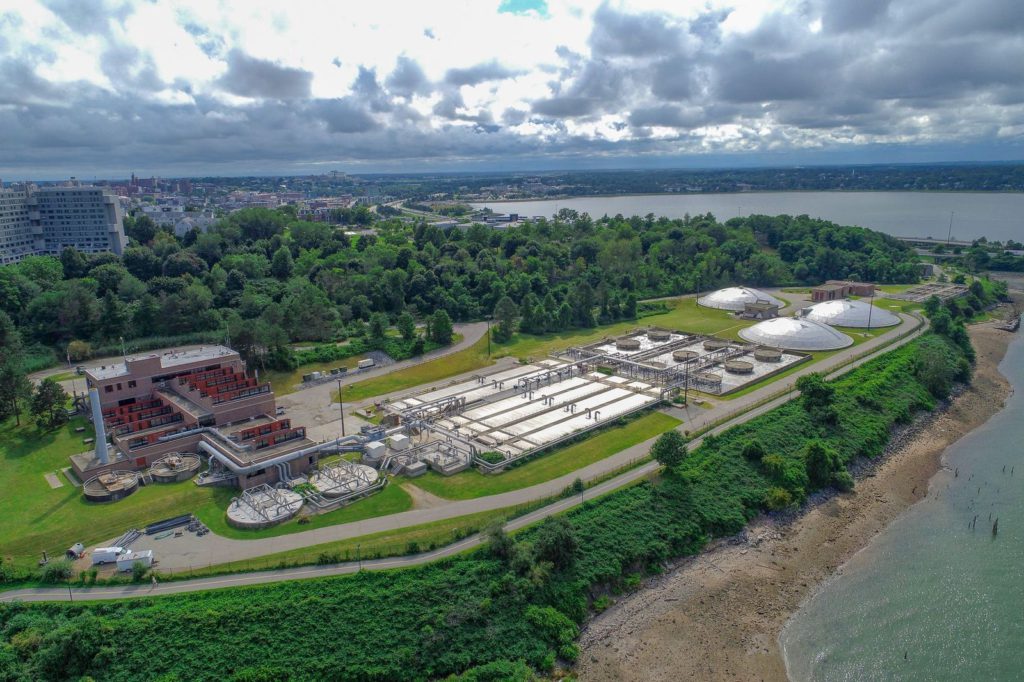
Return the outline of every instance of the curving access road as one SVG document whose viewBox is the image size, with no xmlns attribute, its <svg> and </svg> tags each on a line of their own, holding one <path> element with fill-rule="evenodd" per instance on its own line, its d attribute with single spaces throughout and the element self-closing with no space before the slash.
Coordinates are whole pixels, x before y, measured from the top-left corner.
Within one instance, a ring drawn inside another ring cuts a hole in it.
<svg viewBox="0 0 1024 682">
<path fill-rule="evenodd" d="M 122 599 L 165 595 L 353 573 L 362 570 L 380 570 L 415 566 L 464 551 L 483 543 L 481 535 L 477 534 L 434 551 L 408 556 L 349 562 L 328 566 L 299 567 L 151 584 L 99 587 L 46 587 L 19 589 L 0 593 L 0 601 L 53 601 Z M 256 541 L 225 540 L 232 546 L 249 546 L 255 550 L 253 557 L 297 547 L 303 547 L 427 522 L 534 501 L 558 494 L 576 478 L 592 480 L 645 456 L 654 438 L 583 469 L 551 481 L 503 494 L 456 502 L 429 509 L 392 515 Z M 846 349 L 747 395 L 723 403 L 680 425 L 679 429 L 696 430 L 717 423 L 708 433 L 715 434 L 760 415 L 797 396 L 794 386 L 797 378 L 811 372 L 828 370 L 830 378 L 843 374 L 888 350 L 908 343 L 927 329 L 927 322 L 920 317 L 901 314 L 904 324 L 859 346 Z M 582 495 L 559 500 L 507 523 L 504 529 L 513 531 L 607 493 L 653 473 L 659 468 L 656 462 L 647 462 L 590 488 Z M 245 558 L 230 552 L 225 559 L 211 562 L 218 563 Z M 691 441 L 691 447 L 698 447 L 703 440 L 702 436 Z"/>
</svg>

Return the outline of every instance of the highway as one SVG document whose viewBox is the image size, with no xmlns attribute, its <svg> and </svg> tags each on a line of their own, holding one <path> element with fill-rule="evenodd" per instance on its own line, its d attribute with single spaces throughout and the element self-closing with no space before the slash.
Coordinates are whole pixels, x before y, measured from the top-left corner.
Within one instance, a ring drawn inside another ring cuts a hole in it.
<svg viewBox="0 0 1024 682">
<path fill-rule="evenodd" d="M 298 567 L 150 584 L 92 587 L 41 587 L 18 589 L 0 593 L 0 602 L 23 601 L 27 602 L 123 599 L 167 595 L 249 585 L 267 584 L 286 580 L 325 577 L 352 573 L 362 570 L 380 570 L 416 566 L 465 551 L 482 543 L 484 538 L 477 534 L 433 551 L 400 557 L 377 559 L 323 566 Z M 901 315 L 904 324 L 859 346 L 849 348 L 759 390 L 720 405 L 727 413 L 714 419 L 709 413 L 702 420 L 686 422 L 678 428 L 699 429 L 702 424 L 721 422 L 708 433 L 715 434 L 760 415 L 798 396 L 793 387 L 798 377 L 813 371 L 830 371 L 829 378 L 839 376 L 887 351 L 911 341 L 927 329 L 927 322 L 917 316 Z M 373 524 L 394 524 L 400 527 L 428 522 L 427 513 L 445 518 L 551 497 L 550 491 L 560 492 L 576 477 L 591 480 L 600 476 L 584 474 L 591 466 L 550 482 L 499 495 L 455 502 L 434 509 L 420 510 L 256 541 L 227 541 L 251 546 L 262 555 L 283 549 L 276 546 L 281 542 L 299 547 L 371 533 Z M 592 487 L 579 496 L 564 498 L 508 522 L 505 526 L 506 531 L 516 530 L 615 490 L 654 473 L 659 468 L 656 462 L 648 462 Z M 647 452 L 654 438 L 596 464 L 604 464 L 625 457 L 625 463 L 638 458 Z M 701 436 L 690 443 L 691 448 L 699 447 Z"/>
</svg>

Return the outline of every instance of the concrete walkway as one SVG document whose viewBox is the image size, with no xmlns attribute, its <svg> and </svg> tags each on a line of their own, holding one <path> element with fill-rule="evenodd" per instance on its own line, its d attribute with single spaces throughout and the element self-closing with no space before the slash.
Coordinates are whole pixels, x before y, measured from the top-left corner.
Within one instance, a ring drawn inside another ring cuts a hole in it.
<svg viewBox="0 0 1024 682">
<path fill-rule="evenodd" d="M 271 553 L 478 512 L 523 504 L 559 494 L 578 477 L 586 481 L 645 457 L 654 438 L 563 477 L 527 488 L 477 499 L 452 502 L 445 505 L 261 540 L 245 541 L 214 537 L 202 549 L 221 553 L 224 558 L 208 561 L 212 564 L 261 556 Z M 82 588 L 31 588 L 0 593 L 0 601 L 45 601 L 78 599 L 115 599 L 178 593 L 351 573 L 362 569 L 382 569 L 413 566 L 458 553 L 483 542 L 478 534 L 438 550 L 411 556 L 347 563 L 331 566 L 283 569 L 152 585 Z M 678 427 L 682 430 L 694 430 L 718 421 L 723 421 L 708 433 L 716 434 L 779 406 L 797 395 L 793 388 L 798 377 L 814 371 L 831 371 L 830 378 L 847 372 L 885 351 L 909 342 L 927 329 L 927 323 L 916 317 L 901 314 L 904 324 L 859 346 L 847 349 L 750 394 L 702 412 Z M 593 487 L 580 496 L 562 499 L 506 524 L 506 530 L 515 530 L 650 475 L 658 469 L 656 462 L 648 462 Z M 691 448 L 700 447 L 702 437 L 691 441 Z M 160 568 L 172 568 L 162 555 Z"/>
</svg>

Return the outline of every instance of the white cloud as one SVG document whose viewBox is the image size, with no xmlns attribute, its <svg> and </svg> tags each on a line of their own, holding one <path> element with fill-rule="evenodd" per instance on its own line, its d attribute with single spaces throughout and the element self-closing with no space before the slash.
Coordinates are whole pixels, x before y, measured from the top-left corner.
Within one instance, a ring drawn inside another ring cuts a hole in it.
<svg viewBox="0 0 1024 682">
<path fill-rule="evenodd" d="M 509 155 L 665 154 L 808 149 L 887 143 L 919 145 L 943 141 L 999 143 L 1006 149 L 1020 148 L 1024 115 L 1024 72 L 1009 65 L 1024 62 L 1023 21 L 1017 0 L 904 0 L 897 9 L 884 0 L 548 0 L 546 12 L 499 13 L 500 0 L 377 0 L 371 3 L 325 3 L 308 0 L 164 0 L 155 3 L 97 0 L 106 10 L 71 0 L 0 0 L 0 142 L 11 168 L 32 167 L 108 145 L 108 156 L 139 168 L 150 161 L 132 155 L 153 154 L 184 164 L 249 163 L 315 165 L 326 159 L 372 164 L 376 159 L 505 158 Z M 154 129 L 177 146 L 164 150 L 152 138 Z M 942 52 L 955 39 L 956 57 Z M 61 131 L 51 143 L 41 131 Z"/>
</svg>

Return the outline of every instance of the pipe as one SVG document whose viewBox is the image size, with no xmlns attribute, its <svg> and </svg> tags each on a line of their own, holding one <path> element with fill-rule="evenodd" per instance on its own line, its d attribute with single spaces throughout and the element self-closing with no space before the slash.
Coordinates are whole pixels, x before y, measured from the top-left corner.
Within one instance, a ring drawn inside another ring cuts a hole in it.
<svg viewBox="0 0 1024 682">
<path fill-rule="evenodd" d="M 95 431 L 95 455 L 100 464 L 104 465 L 109 463 L 108 448 L 105 429 L 98 391 L 94 386 L 89 389 L 89 396 L 93 422 Z"/>
<path fill-rule="evenodd" d="M 348 440 L 353 437 L 344 439 L 340 438 L 333 441 L 329 441 L 293 452 L 284 454 L 267 460 L 243 466 L 239 465 L 226 454 L 210 445 L 207 441 L 200 441 L 197 447 L 218 461 L 235 474 L 248 474 L 263 468 L 274 466 L 280 463 L 289 462 L 309 454 L 332 448 L 341 447 L 341 440 Z"/>
</svg>

